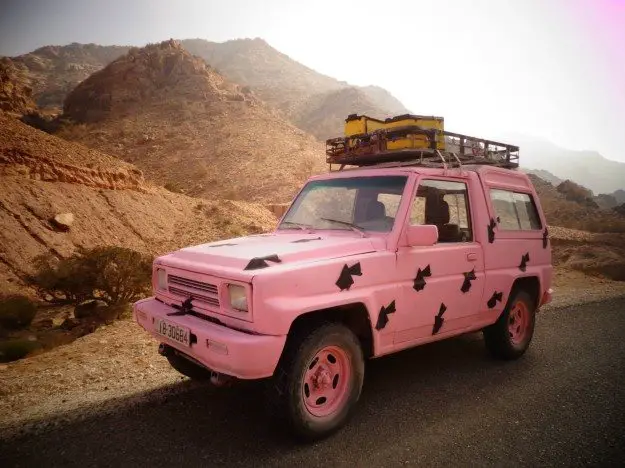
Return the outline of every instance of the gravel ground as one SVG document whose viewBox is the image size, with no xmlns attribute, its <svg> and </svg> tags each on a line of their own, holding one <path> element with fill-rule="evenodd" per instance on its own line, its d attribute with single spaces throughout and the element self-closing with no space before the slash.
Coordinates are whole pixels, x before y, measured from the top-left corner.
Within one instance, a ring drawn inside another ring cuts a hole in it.
<svg viewBox="0 0 625 468">
<path fill-rule="evenodd" d="M 625 455 L 625 398 L 623 390 L 625 386 L 625 349 L 622 338 L 625 331 L 625 297 L 570 307 L 553 308 L 538 316 L 534 342 L 523 358 L 510 363 L 487 358 L 482 341 L 471 335 L 431 344 L 369 362 L 359 410 L 348 426 L 331 438 L 312 445 L 295 444 L 280 432 L 268 429 L 258 383 L 226 390 L 178 385 L 179 393 L 175 398 L 156 398 L 151 391 L 139 403 L 112 411 L 94 413 L 80 421 L 49 428 L 41 434 L 27 434 L 10 441 L 0 440 L 0 466 L 82 467 L 87 466 L 328 466 L 409 466 L 621 466 Z"/>
<path fill-rule="evenodd" d="M 102 414 L 116 410 L 121 406 L 134 406 L 144 404 L 147 397 L 152 401 L 161 401 L 176 393 L 189 391 L 202 385 L 190 381 L 171 369 L 166 360 L 157 354 L 157 344 L 147 333 L 130 321 L 121 321 L 103 328 L 68 345 L 62 346 L 44 354 L 0 366 L 0 438 L 7 438 L 26 433 L 36 433 L 56 425 L 90 417 L 95 413 Z M 574 271 L 557 271 L 554 283 L 555 295 L 553 304 L 544 308 L 545 312 L 561 307 L 625 296 L 625 284 L 591 278 Z"/>
</svg>

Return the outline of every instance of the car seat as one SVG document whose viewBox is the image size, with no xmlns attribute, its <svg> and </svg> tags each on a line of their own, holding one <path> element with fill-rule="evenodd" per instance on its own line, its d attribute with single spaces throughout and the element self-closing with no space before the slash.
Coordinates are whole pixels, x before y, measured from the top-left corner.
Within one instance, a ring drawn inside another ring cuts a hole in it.
<svg viewBox="0 0 625 468">
<path fill-rule="evenodd" d="M 386 216 L 385 205 L 381 202 L 377 200 L 372 200 L 367 204 L 366 215 L 366 221 L 384 220 Z"/>
<path fill-rule="evenodd" d="M 437 226 L 439 235 L 438 240 L 440 242 L 459 242 L 463 239 L 458 224 L 450 224 L 450 213 L 449 204 L 440 196 L 429 196 L 426 198 L 425 215 L 425 224 L 433 224 Z"/>
</svg>

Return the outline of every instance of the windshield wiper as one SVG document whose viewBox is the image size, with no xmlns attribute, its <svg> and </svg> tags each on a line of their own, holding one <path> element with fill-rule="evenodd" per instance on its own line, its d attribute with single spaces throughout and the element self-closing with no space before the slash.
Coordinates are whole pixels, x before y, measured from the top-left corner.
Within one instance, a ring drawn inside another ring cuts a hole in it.
<svg viewBox="0 0 625 468">
<path fill-rule="evenodd" d="M 298 223 L 287 221 L 283 221 L 280 225 L 286 224 L 294 226 L 302 230 L 312 229 L 313 227 L 309 225 Z"/>
<path fill-rule="evenodd" d="M 337 223 L 348 226 L 354 230 L 355 232 L 359 232 L 362 236 L 362 237 L 366 237 L 365 231 L 359 226 L 355 224 L 347 222 L 334 219 L 326 218 L 320 218 L 320 219 L 328 221 Z"/>
</svg>

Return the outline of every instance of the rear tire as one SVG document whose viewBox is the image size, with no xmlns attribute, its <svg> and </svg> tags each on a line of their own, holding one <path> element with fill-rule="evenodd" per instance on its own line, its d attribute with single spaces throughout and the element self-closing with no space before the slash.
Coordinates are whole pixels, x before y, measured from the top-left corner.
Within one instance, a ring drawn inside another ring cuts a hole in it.
<svg viewBox="0 0 625 468">
<path fill-rule="evenodd" d="M 337 323 L 326 323 L 308 332 L 295 333 L 289 340 L 272 379 L 269 383 L 267 397 L 272 416 L 298 438 L 305 441 L 312 441 L 327 437 L 345 425 L 351 417 L 361 393 L 364 377 L 364 357 L 359 340 L 349 328 Z"/>
<path fill-rule="evenodd" d="M 193 380 L 204 381 L 209 380 L 211 376 L 211 372 L 204 368 L 173 352 L 171 352 L 166 357 L 171 366 L 177 371 Z"/>
<path fill-rule="evenodd" d="M 487 350 L 494 357 L 499 359 L 512 360 L 521 357 L 529 347 L 534 333 L 535 317 L 535 302 L 527 291 L 521 290 L 515 290 L 512 294 L 508 303 L 496 323 L 484 329 L 483 333 Z"/>
</svg>

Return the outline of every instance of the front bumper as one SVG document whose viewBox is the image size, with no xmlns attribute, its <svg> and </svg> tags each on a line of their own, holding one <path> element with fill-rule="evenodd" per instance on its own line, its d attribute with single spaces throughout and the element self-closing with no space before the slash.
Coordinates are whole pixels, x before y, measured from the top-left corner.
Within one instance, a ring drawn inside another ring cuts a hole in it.
<svg viewBox="0 0 625 468">
<path fill-rule="evenodd" d="M 231 329 L 221 325 L 209 322 L 193 316 L 167 316 L 167 313 L 176 312 L 177 310 L 151 297 L 137 302 L 133 306 L 133 319 L 160 342 L 165 343 L 198 361 L 213 371 L 242 379 L 258 379 L 272 376 L 286 342 L 286 336 L 255 335 Z M 155 329 L 155 319 L 163 319 L 181 326 L 188 327 L 197 339 L 189 348 L 160 334 Z"/>
</svg>

